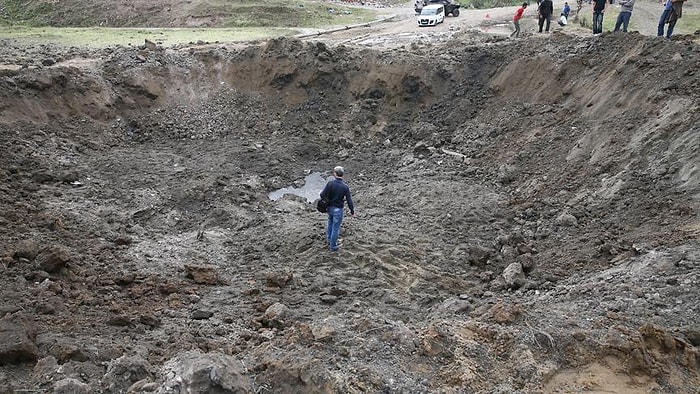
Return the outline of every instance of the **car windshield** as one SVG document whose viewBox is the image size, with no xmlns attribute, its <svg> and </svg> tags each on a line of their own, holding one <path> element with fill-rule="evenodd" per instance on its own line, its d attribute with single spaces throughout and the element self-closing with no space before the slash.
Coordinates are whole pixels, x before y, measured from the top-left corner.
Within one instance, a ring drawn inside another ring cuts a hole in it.
<svg viewBox="0 0 700 394">
<path fill-rule="evenodd" d="M 436 15 L 438 9 L 436 8 L 423 8 L 421 12 L 421 15 Z"/>
</svg>

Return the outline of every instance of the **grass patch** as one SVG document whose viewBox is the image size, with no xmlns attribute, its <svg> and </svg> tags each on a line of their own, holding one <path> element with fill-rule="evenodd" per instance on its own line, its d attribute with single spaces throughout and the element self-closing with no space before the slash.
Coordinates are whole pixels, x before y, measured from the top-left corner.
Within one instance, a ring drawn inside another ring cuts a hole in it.
<svg viewBox="0 0 700 394">
<path fill-rule="evenodd" d="M 41 8 L 31 8 L 32 2 L 26 3 L 23 9 L 20 2 L 15 0 L 0 0 L 0 43 L 13 43 L 21 45 L 32 45 L 49 43 L 63 46 L 92 47 L 141 45 L 147 39 L 165 46 L 202 42 L 225 42 L 246 41 L 299 34 L 312 29 L 322 29 L 366 23 L 376 19 L 378 12 L 372 9 L 358 8 L 329 3 L 317 2 L 274 0 L 209 0 L 187 3 L 187 8 L 163 12 L 158 6 L 150 12 L 118 12 L 112 1 L 86 3 L 80 12 L 58 8 L 46 13 L 37 13 Z M 55 3 L 57 7 L 71 2 L 67 0 Z M 80 0 L 72 0 L 74 6 Z M 194 26 L 190 27 L 173 27 L 169 26 Z"/>
<path fill-rule="evenodd" d="M 677 23 L 674 29 L 674 34 L 691 34 L 700 29 L 700 11 L 693 9 L 684 9 L 682 18 Z M 603 23 L 603 32 L 609 31 L 613 32 L 620 10 L 616 7 L 609 7 L 604 14 Z M 589 9 L 585 9 L 573 20 L 585 29 L 592 29 L 592 15 Z M 635 17 L 635 12 L 633 11 L 627 31 L 634 31 L 639 30 L 638 20 Z M 661 11 L 659 11 L 659 16 L 661 15 Z"/>
<path fill-rule="evenodd" d="M 0 27 L 0 44 L 7 43 L 15 45 L 29 45 L 52 44 L 70 47 L 77 47 L 98 48 L 115 45 L 127 46 L 144 44 L 145 39 L 167 46 L 192 43 L 200 41 L 212 43 L 223 42 L 246 41 L 298 34 L 299 30 L 280 28 L 100 28 L 96 27 L 92 28 L 16 27 Z"/>
<path fill-rule="evenodd" d="M 700 29 L 700 14 L 694 9 L 692 14 L 688 12 L 684 9 L 683 12 L 682 17 L 677 23 L 674 29 L 674 34 L 680 33 L 681 34 L 692 34 Z"/>
<path fill-rule="evenodd" d="M 164 5 L 124 4 L 108 0 L 72 0 L 44 2 L 9 0 L 0 0 L 0 25 L 80 27 L 164 27 L 187 26 L 216 27 L 313 27 L 333 25 L 346 25 L 371 21 L 378 14 L 375 10 L 316 1 L 298 0 L 291 2 L 287 0 L 204 0 L 193 2 L 182 2 L 164 9 Z"/>
</svg>

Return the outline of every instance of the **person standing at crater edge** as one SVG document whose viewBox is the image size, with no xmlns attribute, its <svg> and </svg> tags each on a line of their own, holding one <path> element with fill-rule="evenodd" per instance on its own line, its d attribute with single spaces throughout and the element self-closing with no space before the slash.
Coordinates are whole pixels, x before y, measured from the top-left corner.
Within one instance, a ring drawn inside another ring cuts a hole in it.
<svg viewBox="0 0 700 394">
<path fill-rule="evenodd" d="M 354 214 L 354 206 L 349 187 L 343 180 L 344 170 L 342 166 L 336 166 L 333 171 L 334 179 L 328 182 L 320 193 L 320 197 L 328 202 L 327 215 L 328 213 L 328 220 L 326 237 L 330 251 L 337 251 L 339 246 L 338 241 L 341 226 L 343 218 L 343 212 L 346 201 L 352 217 Z"/>
<path fill-rule="evenodd" d="M 620 0 L 619 2 L 621 9 L 615 24 L 613 32 L 618 32 L 622 26 L 622 32 L 627 32 L 629 23 L 633 10 L 635 0 Z"/>
<path fill-rule="evenodd" d="M 685 0 L 662 0 L 662 4 L 664 5 L 664 10 L 659 20 L 657 36 L 661 37 L 664 36 L 664 25 L 668 22 L 668 26 L 666 34 L 666 38 L 670 39 L 678 19 L 680 19 L 682 15 L 682 10 L 683 4 Z"/>
<path fill-rule="evenodd" d="M 511 33 L 510 37 L 511 37 L 515 36 L 515 38 L 519 38 L 520 32 L 521 31 L 520 26 L 520 20 L 522 19 L 524 12 L 528 5 L 528 3 L 524 2 L 521 7 L 518 8 L 513 18 L 513 22 L 515 30 Z"/>
<path fill-rule="evenodd" d="M 607 7 L 608 0 L 593 0 L 592 15 L 592 26 L 593 34 L 602 34 L 603 20 L 604 13 Z"/>
<path fill-rule="evenodd" d="M 552 0 L 543 0 L 539 5 L 538 10 L 538 14 L 539 18 L 538 19 L 539 33 L 543 33 L 543 24 L 545 27 L 545 32 L 549 32 L 551 20 L 551 16 L 553 12 L 553 4 Z"/>
</svg>

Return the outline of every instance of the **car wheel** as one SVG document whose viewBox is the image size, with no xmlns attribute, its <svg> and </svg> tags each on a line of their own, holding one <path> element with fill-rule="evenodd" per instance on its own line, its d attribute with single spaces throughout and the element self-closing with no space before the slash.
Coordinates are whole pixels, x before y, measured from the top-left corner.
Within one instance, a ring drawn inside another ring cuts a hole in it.
<svg viewBox="0 0 700 394">
<path fill-rule="evenodd" d="M 459 9 L 454 9 L 452 12 L 453 17 L 458 17 L 459 15 Z"/>
</svg>

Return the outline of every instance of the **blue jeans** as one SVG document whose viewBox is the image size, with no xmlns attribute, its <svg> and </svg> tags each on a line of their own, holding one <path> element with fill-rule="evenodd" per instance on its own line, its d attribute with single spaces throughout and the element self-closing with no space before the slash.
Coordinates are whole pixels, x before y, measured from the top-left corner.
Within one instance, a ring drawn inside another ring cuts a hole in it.
<svg viewBox="0 0 700 394">
<path fill-rule="evenodd" d="M 614 29 L 614 33 L 615 32 L 619 31 L 620 27 L 621 25 L 623 33 L 628 31 L 628 27 L 631 15 L 631 12 L 620 12 L 616 21 L 616 22 Z"/>
<path fill-rule="evenodd" d="M 603 12 L 593 12 L 592 20 L 593 30 L 593 34 L 597 34 L 602 33 L 603 17 Z"/>
<path fill-rule="evenodd" d="M 329 245 L 329 249 L 332 251 L 337 251 L 337 242 L 339 237 L 341 224 L 343 219 L 343 208 L 332 207 L 328 207 L 327 241 Z"/>
<path fill-rule="evenodd" d="M 660 18 L 658 26 L 657 35 L 658 36 L 663 36 L 664 34 L 664 28 L 665 22 L 672 10 L 664 10 Z M 675 26 L 675 22 L 671 23 L 669 23 L 668 29 L 666 35 L 667 38 L 670 38 L 672 34 L 673 30 Z"/>
</svg>

